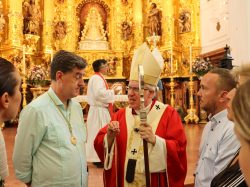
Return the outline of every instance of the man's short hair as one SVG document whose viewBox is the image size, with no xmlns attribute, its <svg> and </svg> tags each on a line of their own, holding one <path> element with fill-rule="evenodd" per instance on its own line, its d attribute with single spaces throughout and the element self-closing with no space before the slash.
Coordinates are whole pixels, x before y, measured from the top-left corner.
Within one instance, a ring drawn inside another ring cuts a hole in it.
<svg viewBox="0 0 250 187">
<path fill-rule="evenodd" d="M 51 80 L 56 80 L 56 74 L 59 70 L 60 71 L 64 73 L 71 72 L 74 68 L 83 69 L 85 68 L 87 64 L 85 59 L 71 52 L 65 51 L 66 50 L 61 50 L 57 52 L 53 58 L 51 65 Z"/>
<path fill-rule="evenodd" d="M 222 68 L 215 68 L 209 71 L 209 73 L 210 73 L 218 75 L 219 79 L 218 77 L 217 87 L 219 90 L 228 91 L 228 92 L 234 88 L 236 88 L 237 84 L 237 83 L 234 77 L 231 73 L 230 70 Z"/>
<path fill-rule="evenodd" d="M 101 66 L 105 65 L 107 62 L 105 59 L 97 59 L 99 60 L 95 60 L 92 65 L 94 72 L 99 72 L 101 68 Z"/>
</svg>

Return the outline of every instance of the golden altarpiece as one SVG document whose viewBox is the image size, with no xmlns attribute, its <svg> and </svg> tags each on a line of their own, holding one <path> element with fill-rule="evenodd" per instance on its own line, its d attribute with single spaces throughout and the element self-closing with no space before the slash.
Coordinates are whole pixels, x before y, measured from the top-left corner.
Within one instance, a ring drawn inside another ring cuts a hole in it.
<svg viewBox="0 0 250 187">
<path fill-rule="evenodd" d="M 164 93 L 163 101 L 172 105 L 179 106 L 186 112 L 188 108 L 195 109 L 187 113 L 192 114 L 198 106 L 196 94 L 197 90 L 197 81 L 193 81 L 193 77 L 191 72 L 193 59 L 200 54 L 200 0 L 0 0 L 0 46 L 1 56 L 13 62 L 23 75 L 23 93 L 26 98 L 26 79 L 33 75 L 35 70 L 39 71 L 39 68 L 46 71 L 46 75 L 45 79 L 49 79 L 48 75 L 49 67 L 53 54 L 62 49 L 74 52 L 86 59 L 89 65 L 87 66 L 85 79 L 87 80 L 93 73 L 91 64 L 95 59 L 103 58 L 108 61 L 109 69 L 107 79 L 110 84 L 119 83 L 126 84 L 126 81 L 129 76 L 130 65 L 134 50 L 144 42 L 148 42 L 151 47 L 157 46 L 161 52 L 165 62 L 164 68 L 162 74 L 162 79 L 164 87 L 163 93 Z M 190 120 L 195 122 L 196 118 L 191 117 Z M 44 89 L 39 88 L 41 92 Z"/>
</svg>

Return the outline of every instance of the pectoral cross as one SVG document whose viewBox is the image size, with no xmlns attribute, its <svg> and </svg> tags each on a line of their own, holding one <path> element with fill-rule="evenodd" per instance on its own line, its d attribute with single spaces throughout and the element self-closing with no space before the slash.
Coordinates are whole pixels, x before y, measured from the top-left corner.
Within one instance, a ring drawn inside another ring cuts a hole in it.
<svg viewBox="0 0 250 187">
<path fill-rule="evenodd" d="M 135 149 L 132 151 L 131 152 L 133 155 L 137 153 L 137 150 Z"/>
</svg>

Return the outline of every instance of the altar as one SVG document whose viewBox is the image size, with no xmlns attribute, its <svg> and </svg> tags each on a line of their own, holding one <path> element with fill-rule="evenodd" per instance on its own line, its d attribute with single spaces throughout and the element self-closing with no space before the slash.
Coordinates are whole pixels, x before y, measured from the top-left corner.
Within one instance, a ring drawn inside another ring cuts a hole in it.
<svg viewBox="0 0 250 187">
<path fill-rule="evenodd" d="M 115 95 L 115 100 L 114 105 L 115 109 L 113 110 L 124 108 L 128 106 L 128 96 L 126 95 Z M 81 104 L 81 105 L 83 109 L 84 110 L 87 106 L 88 105 L 87 102 L 87 96 L 85 95 L 80 95 L 74 98 L 73 99 Z"/>
</svg>

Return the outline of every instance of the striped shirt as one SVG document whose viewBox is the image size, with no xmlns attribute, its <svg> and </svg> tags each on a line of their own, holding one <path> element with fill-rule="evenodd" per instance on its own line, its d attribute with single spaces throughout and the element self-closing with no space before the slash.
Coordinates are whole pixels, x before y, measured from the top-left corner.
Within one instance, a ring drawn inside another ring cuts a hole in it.
<svg viewBox="0 0 250 187">
<path fill-rule="evenodd" d="M 247 187 L 247 185 L 245 182 L 245 180 L 240 168 L 238 160 L 239 150 L 241 149 L 238 149 L 234 157 L 228 165 L 213 179 L 211 183 L 211 187 Z M 234 164 L 233 162 L 236 158 L 236 162 Z"/>
</svg>

